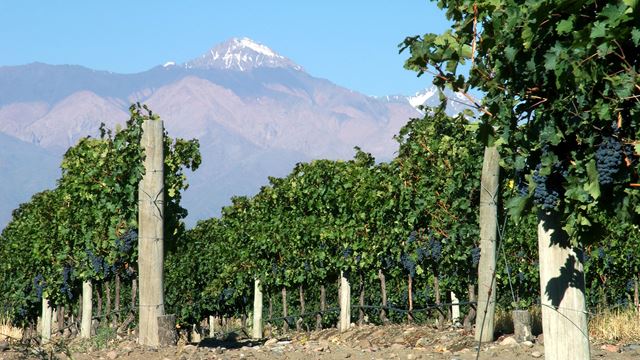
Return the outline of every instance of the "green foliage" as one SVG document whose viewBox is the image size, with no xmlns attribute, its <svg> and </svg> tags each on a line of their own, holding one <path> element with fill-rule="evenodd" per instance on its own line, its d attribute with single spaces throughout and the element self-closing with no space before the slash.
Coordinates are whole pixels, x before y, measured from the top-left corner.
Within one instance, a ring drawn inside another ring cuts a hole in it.
<svg viewBox="0 0 640 360">
<path fill-rule="evenodd" d="M 601 4 L 595 1 L 568 2 L 559 0 L 553 1 L 452 1 L 440 0 L 439 4 L 453 23 L 450 30 L 441 35 L 429 34 L 407 38 L 400 47 L 411 52 L 405 66 L 420 72 L 431 71 L 437 76 L 433 82 L 441 86 L 450 85 L 456 90 L 478 89 L 486 94 L 483 100 L 481 121 L 496 132 L 485 140 L 499 143 L 506 167 L 532 174 L 538 169 L 544 175 L 556 172 L 562 174 L 553 185 L 561 197 L 554 210 L 563 218 L 564 228 L 575 241 L 590 242 L 592 220 L 600 209 L 622 213 L 637 213 L 638 192 L 628 186 L 637 179 L 637 162 L 616 170 L 613 184 L 605 186 L 602 177 L 595 173 L 596 149 L 609 137 L 625 144 L 636 141 L 640 123 L 640 80 L 638 59 L 639 47 L 637 32 L 640 19 L 637 2 L 618 1 Z M 458 66 L 473 57 L 474 61 L 468 76 L 458 74 Z M 465 46 L 475 47 L 476 54 L 468 53 Z"/>
<path fill-rule="evenodd" d="M 137 241 L 138 184 L 144 173 L 143 150 L 140 146 L 143 121 L 159 119 L 145 106 L 137 104 L 130 107 L 131 116 L 124 128 L 113 132 L 101 125 L 99 138 L 85 137 L 66 152 L 61 165 L 62 175 L 55 189 L 37 194 L 13 213 L 13 218 L 0 237 L 0 252 L 3 260 L 0 264 L 1 303 L 9 309 L 15 322 L 33 321 L 39 311 L 42 294 L 54 304 L 69 304 L 78 297 L 81 281 L 90 280 L 99 282 L 109 280 L 117 273 L 127 277 L 133 274 L 137 260 Z M 184 230 L 183 220 L 187 211 L 180 206 L 181 192 L 188 186 L 183 168 L 196 170 L 200 162 L 197 140 L 170 139 L 165 133 L 165 169 L 166 229 L 170 244 L 175 243 L 175 237 Z"/>
<path fill-rule="evenodd" d="M 467 131 L 468 122 L 464 116 L 450 118 L 440 109 L 420 119 L 412 119 L 397 137 L 400 147 L 398 158 L 389 163 L 376 163 L 371 155 L 356 148 L 354 159 L 347 161 L 318 160 L 298 164 L 286 178 L 270 178 L 270 183 L 254 196 L 232 198 L 232 205 L 223 209 L 221 218 L 204 221 L 185 233 L 183 244 L 167 260 L 168 303 L 172 311 L 179 314 L 183 322 L 197 321 L 207 315 L 237 314 L 246 311 L 252 295 L 254 279 L 259 279 L 266 294 L 278 294 L 282 288 L 296 289 L 300 286 L 316 294 L 319 286 L 336 283 L 341 270 L 357 285 L 361 280 L 369 286 L 377 281 L 378 269 L 385 273 L 389 282 L 404 288 L 405 295 L 390 295 L 390 301 L 406 302 L 406 276 L 399 264 L 402 256 L 408 254 L 419 269 L 414 288 L 424 292 L 423 301 L 434 301 L 428 287 L 434 286 L 436 276 L 447 289 L 463 293 L 474 277 L 471 253 L 477 240 L 477 213 L 481 144 L 475 141 L 473 132 Z M 411 245 L 407 239 L 413 233 L 417 234 Z"/>
</svg>

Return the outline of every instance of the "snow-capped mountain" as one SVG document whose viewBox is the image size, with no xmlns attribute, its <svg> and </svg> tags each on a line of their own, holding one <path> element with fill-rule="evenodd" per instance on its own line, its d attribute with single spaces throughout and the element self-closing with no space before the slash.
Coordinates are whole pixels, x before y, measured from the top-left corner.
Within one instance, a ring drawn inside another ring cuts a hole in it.
<svg viewBox="0 0 640 360">
<path fill-rule="evenodd" d="M 438 89 L 435 85 L 422 91 L 418 92 L 414 96 L 395 95 L 380 97 L 378 99 L 386 102 L 395 103 L 408 103 L 416 109 L 422 112 L 422 107 L 436 107 L 440 105 L 440 101 Z M 455 115 L 466 109 L 474 110 L 470 100 L 465 97 L 462 93 L 452 91 L 448 89 L 445 89 L 444 93 L 448 100 L 446 112 L 450 115 Z"/>
<path fill-rule="evenodd" d="M 268 181 L 268 176 L 286 176 L 297 162 L 315 159 L 351 159 L 356 145 L 383 161 L 393 158 L 398 143 L 392 138 L 409 119 L 421 115 L 406 101 L 390 101 L 370 97 L 308 74 L 301 67 L 265 46 L 245 38 L 228 40 L 197 59 L 180 65 L 170 60 L 141 73 L 123 74 L 94 70 L 74 65 L 50 65 L 39 63 L 16 66 L 0 66 L 0 202 L 0 230 L 10 218 L 11 211 L 42 187 L 54 184 L 60 157 L 84 135 L 96 136 L 101 122 L 113 128 L 127 120 L 129 103 L 139 101 L 148 104 L 163 120 L 168 133 L 173 137 L 200 139 L 203 162 L 201 168 L 189 176 L 190 188 L 184 193 L 183 204 L 189 211 L 188 223 L 216 215 L 232 196 L 252 194 Z M 35 153 L 30 157 L 14 155 L 14 152 Z M 43 175 L 43 168 L 55 170 Z"/>
<path fill-rule="evenodd" d="M 265 45 L 256 42 L 246 37 L 240 39 L 236 38 L 231 39 L 214 47 L 199 57 L 185 63 L 184 67 L 188 69 L 221 69 L 241 71 L 247 71 L 258 67 L 265 68 L 285 68 L 302 71 L 302 67 L 298 65 L 289 59 L 277 53 Z"/>
</svg>

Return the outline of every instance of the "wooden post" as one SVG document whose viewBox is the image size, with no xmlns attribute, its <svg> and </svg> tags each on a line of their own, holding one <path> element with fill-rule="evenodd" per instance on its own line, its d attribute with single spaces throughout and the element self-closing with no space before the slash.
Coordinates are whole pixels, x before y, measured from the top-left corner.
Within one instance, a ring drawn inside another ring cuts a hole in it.
<svg viewBox="0 0 640 360">
<path fill-rule="evenodd" d="M 192 324 L 191 335 L 191 343 L 200 343 L 202 339 L 198 326 L 196 324 Z"/>
<path fill-rule="evenodd" d="M 211 315 L 209 317 L 209 337 L 214 338 L 215 336 L 215 322 L 214 317 L 215 316 Z"/>
<path fill-rule="evenodd" d="M 512 310 L 512 318 L 514 326 L 514 337 L 518 342 L 531 341 L 533 340 L 533 336 L 531 326 L 531 318 L 530 313 L 526 310 Z"/>
<path fill-rule="evenodd" d="M 326 310 L 326 290 L 324 285 L 321 285 L 320 290 L 320 311 L 317 315 L 316 318 L 316 330 L 321 330 L 322 328 L 322 323 L 323 315 Z"/>
<path fill-rule="evenodd" d="M 252 337 L 255 339 L 261 339 L 263 336 L 263 317 L 262 319 L 263 311 L 263 296 L 261 287 L 260 280 L 256 279 L 254 282 L 254 294 L 253 317 L 253 322 Z"/>
<path fill-rule="evenodd" d="M 382 308 L 380 312 L 380 319 L 384 325 L 388 324 L 387 313 L 386 314 L 387 302 L 386 283 L 386 279 L 382 269 L 379 269 L 378 274 L 378 276 L 380 280 L 381 288 L 382 304 Z"/>
<path fill-rule="evenodd" d="M 459 301 L 459 300 L 454 292 L 450 292 L 451 297 L 452 309 L 451 308 L 452 316 L 452 321 L 454 324 L 459 323 L 460 319 L 460 306 L 458 305 Z"/>
<path fill-rule="evenodd" d="M 413 280 L 412 282 L 412 277 L 409 273 L 408 278 L 408 290 L 407 288 L 408 294 L 408 308 L 407 317 L 408 323 L 412 323 L 413 321 L 413 291 L 412 286 Z"/>
<path fill-rule="evenodd" d="M 360 276 L 360 282 L 359 287 L 360 285 L 359 298 L 359 310 L 358 325 L 363 327 L 365 320 L 364 304 L 365 300 L 365 282 L 364 275 L 361 271 Z"/>
<path fill-rule="evenodd" d="M 494 323 L 496 288 L 494 277 L 496 265 L 497 221 L 497 206 L 499 187 L 499 156 L 496 146 L 485 147 L 481 179 L 480 200 L 480 257 L 478 269 L 478 293 L 477 312 L 475 332 L 475 340 L 483 342 L 494 341 Z"/>
<path fill-rule="evenodd" d="M 83 280 L 82 297 L 82 305 L 81 328 L 81 332 L 80 334 L 81 338 L 90 338 L 91 334 L 92 314 L 92 285 L 91 280 Z"/>
<path fill-rule="evenodd" d="M 296 331 L 300 332 L 303 331 L 304 318 L 303 317 L 305 314 L 305 306 L 304 289 L 302 284 L 300 284 L 299 287 L 300 312 L 300 314 L 298 320 L 297 318 L 296 325 Z"/>
<path fill-rule="evenodd" d="M 640 313 L 640 300 L 638 283 L 638 279 L 636 278 L 635 277 L 633 281 L 634 283 L 634 306 L 636 310 L 637 313 Z"/>
<path fill-rule="evenodd" d="M 115 313 L 113 319 L 113 327 L 117 327 L 120 317 L 120 277 L 118 273 L 116 273 L 115 278 L 115 298 L 114 311 Z"/>
<path fill-rule="evenodd" d="M 111 316 L 111 285 L 109 281 L 105 282 L 103 282 L 103 284 L 102 288 L 103 288 L 105 292 L 106 304 L 105 308 L 106 308 L 104 316 L 104 321 L 107 325 L 108 324 Z"/>
<path fill-rule="evenodd" d="M 49 342 L 51 338 L 53 310 L 47 298 L 43 296 L 42 299 L 42 323 L 41 336 L 43 344 Z"/>
<path fill-rule="evenodd" d="M 351 296 L 350 285 L 347 279 L 341 270 L 340 277 L 340 314 L 339 331 L 343 332 L 348 330 L 350 326 L 351 314 Z"/>
<path fill-rule="evenodd" d="M 282 288 L 282 312 L 284 320 L 283 323 L 283 331 L 288 333 L 289 329 L 288 318 L 287 293 L 286 288 L 284 285 Z"/>
<path fill-rule="evenodd" d="M 572 246 L 558 219 L 554 214 L 539 212 L 538 235 L 539 265 L 541 293 L 542 321 L 544 338 L 545 358 L 557 360 L 571 359 L 580 360 L 590 359 L 590 355 L 585 294 L 584 275 L 581 250 Z"/>
<path fill-rule="evenodd" d="M 59 334 L 59 335 L 63 335 L 63 333 L 65 329 L 65 307 L 61 305 L 57 308 L 57 328 L 56 328 Z"/>
<path fill-rule="evenodd" d="M 138 260 L 139 268 L 139 300 L 139 336 L 138 341 L 141 345 L 160 346 L 159 339 L 158 317 L 164 315 L 163 271 L 164 231 L 164 185 L 163 126 L 162 120 L 146 119 L 142 125 L 142 135 L 141 144 L 145 153 L 144 167 L 145 173 L 139 185 L 139 256 Z"/>
</svg>

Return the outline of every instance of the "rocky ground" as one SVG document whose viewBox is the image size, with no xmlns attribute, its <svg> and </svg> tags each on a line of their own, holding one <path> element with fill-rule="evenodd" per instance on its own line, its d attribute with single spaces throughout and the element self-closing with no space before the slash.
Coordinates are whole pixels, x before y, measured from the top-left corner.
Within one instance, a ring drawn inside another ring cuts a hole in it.
<svg viewBox="0 0 640 360">
<path fill-rule="evenodd" d="M 289 337 L 275 338 L 257 341 L 235 337 L 224 339 L 206 339 L 197 344 L 189 344 L 181 340 L 177 346 L 156 349 L 139 346 L 133 337 L 111 339 L 101 345 L 93 341 L 68 340 L 64 341 L 58 340 L 44 349 L 35 347 L 27 348 L 9 344 L 0 347 L 0 359 L 45 358 L 88 360 L 93 359 L 107 360 L 122 359 L 144 360 L 195 359 L 290 359 L 294 360 L 327 359 L 452 359 L 466 360 L 476 358 L 476 345 L 471 334 L 459 329 L 438 330 L 423 326 L 392 325 L 388 326 L 358 326 L 342 334 L 335 329 L 293 334 Z M 517 343 L 512 336 L 502 336 L 495 342 L 481 345 L 480 359 L 527 359 L 544 358 L 543 338 L 539 337 L 533 342 Z M 603 359 L 640 359 L 640 344 L 616 345 L 593 342 L 592 358 Z"/>
</svg>

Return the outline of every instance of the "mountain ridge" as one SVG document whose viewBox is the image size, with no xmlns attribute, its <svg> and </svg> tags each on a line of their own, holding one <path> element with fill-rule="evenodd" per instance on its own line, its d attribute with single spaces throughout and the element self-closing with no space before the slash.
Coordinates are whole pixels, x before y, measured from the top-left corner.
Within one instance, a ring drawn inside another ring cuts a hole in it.
<svg viewBox="0 0 640 360">
<path fill-rule="evenodd" d="M 124 74 L 94 70 L 77 65 L 51 65 L 40 63 L 0 68 L 0 133 L 27 143 L 51 155 L 47 161 L 59 160 L 63 152 L 82 136 L 96 136 L 101 121 L 113 128 L 127 119 L 129 104 L 137 101 L 146 103 L 163 119 L 170 137 L 200 138 L 203 160 L 202 168 L 189 175 L 190 188 L 184 194 L 184 205 L 191 213 L 187 221 L 190 226 L 197 220 L 217 215 L 232 195 L 251 195 L 267 182 L 268 176 L 285 176 L 297 162 L 320 158 L 351 159 L 355 145 L 371 153 L 379 160 L 391 160 L 398 146 L 393 137 L 410 118 L 421 116 L 406 97 L 391 101 L 369 96 L 339 86 L 327 79 L 316 78 L 294 63 L 269 48 L 257 43 L 233 39 L 218 46 L 218 61 L 222 50 L 236 44 L 242 55 L 254 52 L 283 62 L 275 65 L 253 56 L 251 66 L 243 65 L 242 70 L 229 62 L 229 68 L 210 66 L 159 65 L 140 73 Z M 0 204 L 0 220 L 18 205 L 15 201 Z M 4 191 L 33 192 L 17 182 L 0 189 L 0 193 Z M 216 51 L 208 51 L 213 60 Z M 242 60 L 243 56 L 229 58 Z M 48 179 L 51 185 L 56 179 Z"/>
</svg>

